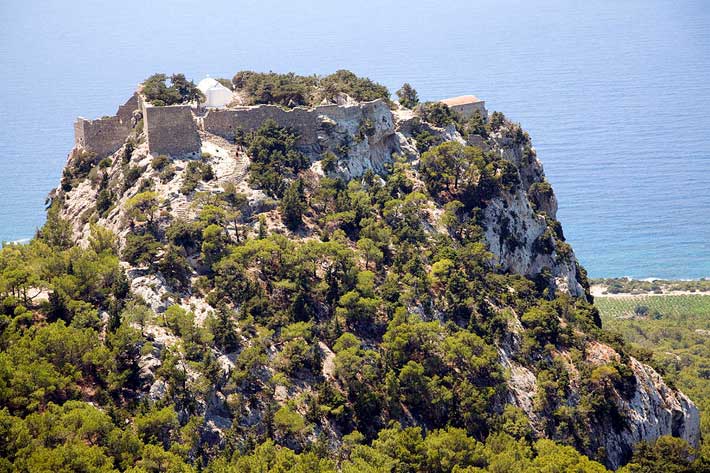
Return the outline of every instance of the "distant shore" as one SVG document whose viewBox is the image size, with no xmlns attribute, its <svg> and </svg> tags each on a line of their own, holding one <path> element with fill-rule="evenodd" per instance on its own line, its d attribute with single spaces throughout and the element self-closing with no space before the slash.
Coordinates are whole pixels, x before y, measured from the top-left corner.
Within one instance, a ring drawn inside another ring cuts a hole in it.
<svg viewBox="0 0 710 473">
<path fill-rule="evenodd" d="M 637 296 L 702 295 L 706 295 L 710 296 L 710 280 L 705 279 L 695 280 L 669 280 L 651 279 L 639 280 L 627 278 L 604 278 L 604 279 L 591 279 L 591 294 L 595 297 L 626 298 L 632 298 Z"/>
</svg>

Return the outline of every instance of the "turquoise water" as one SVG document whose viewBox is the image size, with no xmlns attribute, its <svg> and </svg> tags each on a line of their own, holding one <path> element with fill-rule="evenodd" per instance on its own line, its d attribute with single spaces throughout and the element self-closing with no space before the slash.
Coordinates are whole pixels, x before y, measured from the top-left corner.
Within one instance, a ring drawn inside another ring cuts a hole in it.
<svg viewBox="0 0 710 473">
<path fill-rule="evenodd" d="M 592 276 L 691 278 L 710 276 L 710 7 L 706 0 L 468 1 L 417 1 L 301 2 L 214 0 L 210 2 L 165 1 L 77 2 L 21 0 L 1 0 L 0 5 L 0 173 L 0 241 L 28 238 L 42 222 L 44 196 L 55 186 L 73 139 L 72 123 L 76 116 L 96 117 L 111 113 L 130 95 L 136 83 L 152 73 L 181 71 L 198 80 L 206 74 L 229 77 L 239 69 L 328 73 L 343 67 L 373 78 L 395 90 L 405 81 L 411 82 L 424 100 L 473 93 L 487 100 L 489 109 L 502 111 L 528 128 L 560 201 L 559 218 L 577 254 Z"/>
</svg>

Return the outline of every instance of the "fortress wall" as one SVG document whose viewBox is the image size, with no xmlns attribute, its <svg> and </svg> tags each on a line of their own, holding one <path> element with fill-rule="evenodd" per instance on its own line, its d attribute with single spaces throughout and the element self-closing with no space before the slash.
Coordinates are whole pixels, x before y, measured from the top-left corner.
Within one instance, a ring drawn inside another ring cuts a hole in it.
<svg viewBox="0 0 710 473">
<path fill-rule="evenodd" d="M 296 131 L 299 135 L 299 145 L 304 146 L 308 146 L 317 143 L 318 130 L 320 129 L 320 121 L 316 109 L 297 108 L 290 110 L 284 110 L 277 106 L 269 105 L 264 105 L 252 108 L 238 109 L 233 110 L 234 116 L 235 127 L 241 128 L 247 131 L 251 131 L 257 129 L 265 120 L 272 119 L 281 127 L 290 128 Z"/>
<path fill-rule="evenodd" d="M 126 103 L 118 107 L 117 114 L 116 114 L 123 124 L 130 124 L 133 117 L 133 112 L 142 108 L 139 102 L 137 94 L 134 93 L 126 102 Z"/>
<path fill-rule="evenodd" d="M 144 109 L 144 121 L 150 152 L 154 154 L 164 154 L 177 156 L 200 152 L 201 146 L 198 130 L 189 105 L 181 105 L 158 107 L 146 105 Z"/>
<path fill-rule="evenodd" d="M 79 146 L 88 151 L 95 153 L 100 157 L 104 157 L 113 153 L 121 147 L 125 141 L 132 128 L 132 124 L 133 112 L 140 108 L 137 96 L 134 94 L 127 102 L 119 107 L 116 115 L 93 120 L 89 120 L 79 117 L 74 124 L 75 138 L 75 146 Z"/>
<path fill-rule="evenodd" d="M 234 114 L 231 110 L 217 109 L 212 109 L 207 112 L 202 121 L 204 130 L 212 134 L 222 137 L 231 141 L 235 136 L 235 125 Z"/>
<path fill-rule="evenodd" d="M 281 127 L 293 128 L 300 136 L 298 146 L 309 147 L 317 143 L 320 124 L 317 112 L 313 109 L 299 108 L 286 111 L 277 106 L 269 105 L 263 105 L 252 107 L 242 107 L 225 110 L 210 110 L 203 120 L 205 131 L 232 140 L 235 136 L 235 130 L 239 128 L 246 131 L 253 131 L 259 128 L 267 119 L 272 119 Z"/>
<path fill-rule="evenodd" d="M 89 120 L 79 117 L 75 123 L 74 127 L 75 133 L 75 145 L 79 146 L 90 152 L 94 153 L 99 157 L 104 157 L 110 155 L 120 148 L 124 142 L 130 131 L 130 124 L 122 123 L 118 116 L 114 116 L 93 120 Z"/>
<path fill-rule="evenodd" d="M 290 110 L 285 110 L 278 106 L 272 105 L 262 105 L 251 107 L 240 107 L 224 110 L 210 110 L 203 119 L 204 129 L 208 132 L 230 140 L 234 139 L 236 129 L 240 128 L 246 131 L 255 131 L 265 120 L 272 119 L 280 126 L 294 129 L 300 135 L 299 146 L 312 149 L 318 145 L 319 137 L 323 121 L 328 118 L 341 123 L 348 121 L 358 121 L 379 107 L 387 107 L 383 101 L 377 100 L 367 103 L 347 106 L 329 105 L 318 106 L 313 108 L 298 107 Z"/>
</svg>

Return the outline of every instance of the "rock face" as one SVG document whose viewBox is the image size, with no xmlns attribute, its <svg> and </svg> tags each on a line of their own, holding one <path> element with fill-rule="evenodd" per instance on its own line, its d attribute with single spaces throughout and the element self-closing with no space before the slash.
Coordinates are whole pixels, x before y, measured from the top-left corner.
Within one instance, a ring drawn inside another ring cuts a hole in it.
<svg viewBox="0 0 710 473">
<path fill-rule="evenodd" d="M 576 297 L 584 297 L 584 289 L 578 280 L 576 260 L 573 254 L 560 254 L 560 249 L 551 236 L 546 233 L 548 226 L 544 216 L 538 214 L 531 208 L 529 200 L 523 191 L 519 189 L 512 193 L 507 194 L 493 201 L 484 209 L 485 234 L 490 250 L 496 257 L 503 270 L 534 277 L 548 270 L 553 279 L 552 285 L 555 289 Z"/>
<path fill-rule="evenodd" d="M 517 273 L 544 283 L 550 297 L 560 293 L 586 300 L 588 288 L 585 276 L 556 219 L 557 202 L 527 134 L 518 125 L 505 121 L 490 134 L 462 136 L 455 127 L 439 128 L 421 121 L 411 110 L 392 109 L 382 100 L 357 104 L 346 100 L 342 104 L 287 110 L 268 105 L 211 111 L 195 122 L 188 107 L 155 108 L 146 118 L 148 123 L 160 113 L 180 113 L 181 129 L 163 129 L 159 142 L 175 144 L 173 149 L 161 150 L 174 155 L 168 163 L 170 173 L 156 164 L 157 151 L 151 148 L 151 136 L 136 129 L 117 150 L 105 170 L 105 182 L 99 183 L 99 176 L 87 174 L 83 180 L 57 191 L 61 216 L 72 222 L 78 242 L 86 244 L 93 221 L 115 232 L 122 242 L 132 230 L 125 208 L 127 200 L 144 190 L 147 181 L 161 198 L 157 220 L 162 229 L 173 220 L 196 221 L 201 204 L 194 194 L 179 190 L 193 159 L 179 154 L 186 149 L 198 149 L 214 172 L 214 179 L 197 183 L 196 191 L 208 194 L 221 192 L 226 184 L 231 184 L 248 199 L 246 214 L 267 214 L 277 206 L 261 191 L 250 187 L 246 178 L 250 157 L 233 142 L 238 129 L 253 131 L 269 118 L 299 132 L 299 147 L 311 160 L 311 177 L 317 179 L 325 174 L 321 160 L 330 152 L 337 158 L 326 174 L 346 180 L 357 179 L 367 172 L 384 173 L 399 153 L 416 165 L 420 156 L 415 135 L 423 129 L 439 140 L 473 144 L 514 164 L 519 184 L 489 199 L 481 210 L 481 221 L 487 245 L 501 272 Z M 695 447 L 699 441 L 699 421 L 697 408 L 684 394 L 667 386 L 653 369 L 632 358 L 625 361 L 634 377 L 632 392 L 613 391 L 613 400 L 625 424 L 619 427 L 602 418 L 587 426 L 592 442 L 577 447 L 592 457 L 603 447 L 608 466 L 617 467 L 627 460 L 635 443 L 665 435 L 679 436 Z M 545 415 L 537 411 L 534 400 L 539 387 L 533 360 L 520 361 L 523 327 L 518 314 L 512 314 L 505 340 L 498 349 L 502 366 L 509 372 L 507 400 L 525 412 L 536 434 L 545 435 Z M 188 290 L 180 299 L 159 274 L 125 264 L 132 289 L 158 314 L 175 302 L 194 312 L 200 322 L 213 308 Z M 231 424 L 224 406 L 229 395 L 215 387 L 200 405 L 216 435 Z M 149 399 L 157 400 L 165 397 L 169 387 L 153 376 L 161 360 L 153 353 L 141 361 Z M 620 361 L 620 354 L 603 343 L 589 343 L 585 355 L 588 361 L 599 366 Z M 573 390 L 564 402 L 574 408 L 580 403 L 580 375 L 571 361 L 565 362 Z M 96 206 L 101 185 L 113 190 L 114 204 L 100 214 Z M 334 354 L 322 343 L 324 377 L 332 380 Z M 263 405 L 248 400 L 254 426 L 262 421 Z M 172 343 L 170 337 L 158 331 L 152 334 L 156 348 Z M 80 142 L 70 156 L 68 168 L 77 167 L 82 147 Z M 225 375 L 233 368 L 233 354 L 221 354 Z M 571 360 L 571 354 L 561 351 L 556 355 L 563 360 Z M 197 274 L 200 266 L 195 255 L 190 260 Z M 284 230 L 272 219 L 268 223 L 280 233 Z M 281 396 L 288 400 L 289 393 L 279 387 Z M 432 214 L 443 213 L 440 205 Z"/>
<path fill-rule="evenodd" d="M 553 192 L 546 182 L 542 165 L 530 143 L 529 137 L 517 125 L 509 124 L 490 137 L 489 141 L 492 151 L 514 164 L 518 170 L 522 184 L 512 191 L 491 202 L 484 210 L 486 234 L 490 249 L 495 255 L 504 270 L 533 277 L 547 271 L 553 279 L 553 288 L 576 297 L 584 296 L 585 291 L 581 284 L 576 257 L 561 235 L 556 235 L 554 229 L 550 227 L 548 219 L 556 220 L 557 202 Z M 544 193 L 540 188 L 550 189 Z"/>
<path fill-rule="evenodd" d="M 684 439 L 691 445 L 697 447 L 700 441 L 699 420 L 699 412 L 693 402 L 683 393 L 669 388 L 658 373 L 650 367 L 641 363 L 631 357 L 630 364 L 636 379 L 636 389 L 630 399 L 622 401 L 622 411 L 628 420 L 628 427 L 620 432 L 612 431 L 604 432 L 603 443 L 612 466 L 616 468 L 626 460 L 631 452 L 631 447 L 640 441 L 652 441 L 663 435 L 670 435 Z"/>
<path fill-rule="evenodd" d="M 642 441 L 651 442 L 661 436 L 672 436 L 681 438 L 696 448 L 700 442 L 699 412 L 694 403 L 682 392 L 669 388 L 654 369 L 631 357 L 627 362 L 634 378 L 632 393 L 624 393 L 614 390 L 613 398 L 620 417 L 625 420 L 622 426 L 616 425 L 607 418 L 588 425 L 590 444 L 577 447 L 592 458 L 601 448 L 605 453 L 605 463 L 612 469 L 618 468 L 628 461 L 636 444 Z M 534 405 L 538 384 L 535 375 L 529 368 L 513 360 L 516 348 L 510 345 L 501 348 L 501 363 L 509 372 L 509 401 L 524 411 L 531 420 L 532 427 L 540 437 L 544 435 L 543 419 L 535 409 Z M 599 343 L 592 343 L 588 348 L 588 360 L 599 366 L 620 360 L 619 354 L 609 346 Z M 571 377 L 570 383 L 577 392 L 570 395 L 565 401 L 568 406 L 577 406 L 579 402 L 579 374 L 571 363 L 567 366 Z M 561 353 L 560 356 L 569 360 L 569 353 Z"/>
<path fill-rule="evenodd" d="M 482 210 L 485 235 L 490 250 L 495 256 L 502 270 L 531 277 L 543 274 L 550 281 L 550 290 L 569 294 L 575 297 L 585 297 L 585 281 L 578 269 L 578 264 L 572 248 L 564 241 L 561 228 L 556 220 L 557 201 L 553 191 L 546 181 L 542 165 L 536 154 L 529 137 L 517 124 L 506 122 L 488 137 L 473 135 L 464 139 L 453 126 L 440 129 L 421 123 L 417 117 L 407 111 L 397 113 L 397 136 L 400 141 L 399 148 L 407 152 L 411 159 L 418 159 L 419 155 L 413 143 L 415 133 L 423 129 L 438 136 L 441 141 L 456 141 L 473 145 L 500 156 L 514 165 L 520 180 L 520 185 L 491 199 Z"/>
</svg>

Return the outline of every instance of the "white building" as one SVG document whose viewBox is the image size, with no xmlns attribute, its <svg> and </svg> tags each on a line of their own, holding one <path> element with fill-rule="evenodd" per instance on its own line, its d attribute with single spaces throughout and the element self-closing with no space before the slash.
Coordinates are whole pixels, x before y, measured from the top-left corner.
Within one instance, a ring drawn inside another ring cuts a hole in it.
<svg viewBox="0 0 710 473">
<path fill-rule="evenodd" d="M 197 87 L 205 96 L 205 100 L 202 105 L 209 108 L 222 108 L 227 106 L 232 100 L 232 91 L 213 78 L 207 77 L 199 82 Z"/>
</svg>

